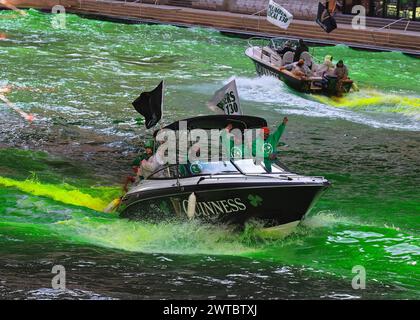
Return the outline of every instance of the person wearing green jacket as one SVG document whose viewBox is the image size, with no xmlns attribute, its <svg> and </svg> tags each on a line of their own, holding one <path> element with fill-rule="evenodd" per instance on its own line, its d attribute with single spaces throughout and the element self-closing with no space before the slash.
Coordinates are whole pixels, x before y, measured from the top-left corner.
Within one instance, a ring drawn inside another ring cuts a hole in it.
<svg viewBox="0 0 420 320">
<path fill-rule="evenodd" d="M 264 163 L 268 171 L 271 172 L 271 162 L 277 159 L 277 153 L 276 151 L 279 144 L 281 138 L 285 130 L 286 126 L 288 122 L 288 118 L 284 117 L 283 121 L 274 133 L 270 134 L 270 130 L 267 126 L 262 128 L 264 135 L 264 143 L 262 144 L 264 148 Z M 252 148 L 253 150 L 253 156 L 256 157 L 257 155 L 256 149 L 257 147 L 257 140 L 254 140 Z"/>
<path fill-rule="evenodd" d="M 132 166 L 132 170 L 134 175 L 131 175 L 127 177 L 124 183 L 123 189 L 126 193 L 128 190 L 128 186 L 135 183 L 139 180 L 141 180 L 144 178 L 142 174 L 142 163 L 144 160 L 148 160 L 152 155 L 153 157 L 154 149 L 154 140 L 150 140 L 145 142 L 144 148 L 144 152 L 140 153 L 133 161 L 131 165 Z"/>
<path fill-rule="evenodd" d="M 154 142 L 153 140 L 149 140 L 148 142 L 147 140 L 144 146 L 144 152 L 140 153 L 135 159 L 132 164 L 132 166 L 135 166 L 140 167 L 143 160 L 148 160 L 154 153 Z"/>
</svg>

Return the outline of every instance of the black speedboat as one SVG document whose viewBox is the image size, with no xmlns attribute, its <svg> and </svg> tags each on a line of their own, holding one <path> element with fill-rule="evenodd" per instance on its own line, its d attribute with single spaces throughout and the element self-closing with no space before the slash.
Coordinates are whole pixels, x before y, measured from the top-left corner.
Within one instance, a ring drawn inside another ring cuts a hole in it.
<svg viewBox="0 0 420 320">
<path fill-rule="evenodd" d="M 330 75 L 322 76 L 316 72 L 317 65 L 312 56 L 307 52 L 303 52 L 300 57 L 308 67 L 313 72 L 311 76 L 304 78 L 297 77 L 289 70 L 282 68 L 293 63 L 294 55 L 294 51 L 298 45 L 298 40 L 287 40 L 279 38 L 269 39 L 251 39 L 245 53 L 254 63 L 258 76 L 273 76 L 279 79 L 295 90 L 304 93 L 308 93 L 323 94 L 329 96 L 340 96 L 344 93 L 349 93 L 353 86 L 353 81 L 349 79 L 341 81 L 341 85 L 338 85 L 337 77 Z M 286 44 L 290 47 L 291 51 L 281 53 Z M 260 41 L 254 44 L 253 41 Z"/>
<path fill-rule="evenodd" d="M 267 228 L 274 228 L 287 233 L 297 226 L 308 212 L 317 199 L 330 184 L 324 177 L 309 177 L 292 173 L 283 165 L 279 162 L 272 163 L 271 171 L 267 169 L 263 162 L 257 162 L 253 159 L 232 159 L 212 162 L 199 162 L 184 164 L 167 165 L 133 187 L 123 198 L 118 210 L 122 218 L 145 220 L 185 219 L 192 218 L 212 223 L 232 224 L 242 226 L 247 222 L 253 220 L 258 220 Z M 228 123 L 241 130 L 262 128 L 268 124 L 262 118 L 247 116 L 234 116 L 218 115 L 216 116 L 204 116 L 186 120 L 189 130 L 198 128 L 208 130 L 225 128 Z M 175 122 L 165 129 L 179 130 L 179 122 Z"/>
</svg>

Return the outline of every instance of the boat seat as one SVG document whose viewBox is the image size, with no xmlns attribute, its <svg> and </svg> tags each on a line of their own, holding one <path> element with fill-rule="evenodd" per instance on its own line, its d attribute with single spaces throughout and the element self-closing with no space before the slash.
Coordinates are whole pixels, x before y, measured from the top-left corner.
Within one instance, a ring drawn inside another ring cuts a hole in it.
<svg viewBox="0 0 420 320">
<path fill-rule="evenodd" d="M 293 63 L 294 57 L 294 52 L 290 51 L 286 52 L 283 56 L 283 65 L 285 65 Z"/>
<path fill-rule="evenodd" d="M 309 52 L 305 51 L 306 52 L 302 52 L 301 56 L 300 54 L 300 59 L 303 59 L 305 61 L 305 65 L 309 67 L 313 65 L 313 61 L 311 55 L 310 56 Z"/>
</svg>

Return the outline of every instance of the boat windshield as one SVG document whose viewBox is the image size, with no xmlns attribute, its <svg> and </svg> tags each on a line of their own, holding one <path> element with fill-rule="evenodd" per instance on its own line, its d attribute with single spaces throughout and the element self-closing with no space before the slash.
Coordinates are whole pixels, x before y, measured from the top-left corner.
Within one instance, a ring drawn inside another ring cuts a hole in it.
<svg viewBox="0 0 420 320">
<path fill-rule="evenodd" d="M 298 45 L 298 41 L 294 40 L 287 39 L 281 38 L 272 38 L 270 42 L 270 47 L 276 50 L 284 48 L 286 45 L 291 47 L 295 49 Z"/>
<path fill-rule="evenodd" d="M 241 159 L 241 160 L 206 162 L 197 161 L 192 163 L 179 165 L 172 165 L 162 168 L 147 178 L 151 180 L 162 179 L 170 179 L 185 178 L 204 175 L 238 174 L 249 174 L 284 173 L 289 171 L 282 164 L 275 162 L 271 163 L 270 169 L 264 162 L 259 162 L 255 163 L 253 159 Z"/>
<path fill-rule="evenodd" d="M 229 161 L 209 162 L 204 162 L 199 161 L 187 164 L 173 165 L 164 167 L 154 173 L 148 177 L 149 180 L 164 179 L 171 179 L 184 178 L 203 175 L 231 174 L 238 174 L 240 173 L 236 167 Z"/>
<path fill-rule="evenodd" d="M 166 166 L 158 170 L 152 174 L 147 178 L 148 180 L 165 179 L 176 179 L 178 178 L 180 174 L 179 169 L 177 165 L 168 165 L 170 166 Z"/>
</svg>

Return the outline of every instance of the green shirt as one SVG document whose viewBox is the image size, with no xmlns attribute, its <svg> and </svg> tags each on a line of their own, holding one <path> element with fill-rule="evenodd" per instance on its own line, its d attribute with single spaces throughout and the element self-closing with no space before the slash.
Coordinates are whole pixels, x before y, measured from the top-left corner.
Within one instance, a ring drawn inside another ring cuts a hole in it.
<svg viewBox="0 0 420 320">
<path fill-rule="evenodd" d="M 134 166 L 140 166 L 142 161 L 144 160 L 148 160 L 149 159 L 151 155 L 149 155 L 145 152 L 143 152 L 139 154 L 135 159 L 132 164 Z"/>
<path fill-rule="evenodd" d="M 269 159 L 270 155 L 276 152 L 278 145 L 283 134 L 285 130 L 286 126 L 284 123 L 281 123 L 275 132 L 269 135 L 267 139 L 263 142 L 264 148 L 264 157 L 265 159 Z M 257 140 L 255 140 L 254 139 L 252 149 L 254 158 L 257 154 L 256 150 L 257 144 Z"/>
</svg>

